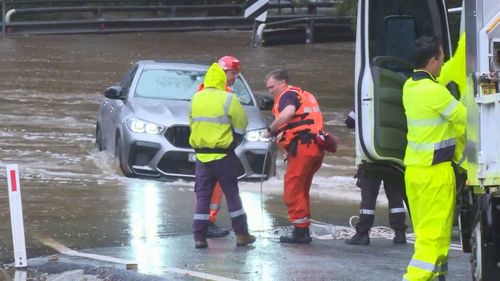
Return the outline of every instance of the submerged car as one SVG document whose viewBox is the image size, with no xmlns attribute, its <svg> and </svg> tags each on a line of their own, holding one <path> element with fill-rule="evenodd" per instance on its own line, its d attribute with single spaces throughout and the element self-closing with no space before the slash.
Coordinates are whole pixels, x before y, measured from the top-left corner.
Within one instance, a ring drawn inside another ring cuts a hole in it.
<svg viewBox="0 0 500 281">
<path fill-rule="evenodd" d="M 189 116 L 192 96 L 196 93 L 199 85 L 203 83 L 204 77 L 209 65 L 188 63 L 179 63 L 159 61 L 138 61 L 133 65 L 120 83 L 107 89 L 100 107 L 96 128 L 96 145 L 98 149 L 112 151 L 118 159 L 123 174 L 128 177 L 185 178 L 194 178 L 196 155 L 188 141 L 190 133 Z M 247 113 L 249 122 L 243 142 L 234 150 L 239 159 L 239 178 L 250 180 L 266 179 L 275 174 L 276 146 L 263 137 L 267 124 L 261 110 L 272 108 L 272 98 L 254 95 L 242 75 L 239 75 L 232 88 Z"/>
</svg>

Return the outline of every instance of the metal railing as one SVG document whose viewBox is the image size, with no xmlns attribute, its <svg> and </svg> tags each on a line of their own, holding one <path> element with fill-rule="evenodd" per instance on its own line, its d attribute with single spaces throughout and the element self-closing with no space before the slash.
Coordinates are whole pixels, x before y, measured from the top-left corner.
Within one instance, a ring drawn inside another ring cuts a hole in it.
<svg viewBox="0 0 500 281">
<path fill-rule="evenodd" d="M 15 0 L 0 0 L 2 4 L 2 34 L 11 33 L 31 34 L 44 33 L 95 33 L 108 32 L 189 30 L 220 29 L 251 29 L 253 21 L 243 18 L 243 4 L 247 1 L 213 0 L 190 1 L 198 4 L 186 5 L 178 5 L 185 1 L 167 0 L 146 1 L 134 0 L 91 0 L 87 1 L 73 0 Z M 317 9 L 332 8 L 335 1 L 319 2 L 311 2 L 307 7 L 295 6 L 291 1 L 274 0 L 269 6 L 268 22 L 279 21 L 298 17 L 297 12 L 306 9 L 308 13 L 316 13 Z M 285 13 L 287 8 L 290 13 Z"/>
<path fill-rule="evenodd" d="M 290 38 L 294 38 L 293 40 L 298 41 L 295 39 L 302 36 L 296 30 L 304 30 L 303 43 L 309 44 L 315 42 L 315 31 L 321 27 L 328 27 L 332 33 L 335 32 L 339 40 L 350 40 L 354 39 L 354 32 L 351 28 L 352 17 L 301 17 L 303 18 L 290 19 L 268 23 L 263 23 L 259 25 L 252 41 L 254 47 L 262 46 L 265 41 L 265 36 L 266 30 L 269 32 L 275 32 L 275 31 L 283 33 L 288 32 L 289 35 L 281 36 L 283 41 L 290 40 Z"/>
</svg>

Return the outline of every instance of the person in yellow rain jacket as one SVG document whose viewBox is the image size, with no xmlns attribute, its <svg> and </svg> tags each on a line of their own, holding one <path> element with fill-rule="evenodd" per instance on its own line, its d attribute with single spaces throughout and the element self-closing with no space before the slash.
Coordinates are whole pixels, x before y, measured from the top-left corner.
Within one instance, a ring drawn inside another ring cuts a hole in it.
<svg viewBox="0 0 500 281">
<path fill-rule="evenodd" d="M 443 65 L 444 55 L 441 40 L 436 37 L 423 37 L 415 41 L 414 57 L 416 69 L 409 79 L 405 83 L 403 89 L 403 104 L 407 120 L 408 131 L 407 136 L 407 144 L 404 162 L 406 166 L 405 179 L 406 189 L 414 231 L 416 236 L 415 251 L 403 279 L 408 281 L 433 280 L 438 279 L 443 280 L 447 270 L 447 261 L 450 242 L 455 200 L 455 176 L 452 165 L 452 161 L 456 155 L 457 136 L 461 134 L 466 122 L 466 108 L 452 96 L 446 87 L 438 83 L 436 79 L 439 75 Z"/>
<path fill-rule="evenodd" d="M 210 203 L 210 222 L 207 233 L 207 238 L 223 237 L 229 234 L 231 232 L 227 229 L 221 228 L 215 224 L 220 207 L 220 205 L 223 193 L 222 189 L 219 183 L 217 183 L 213 191 Z M 241 66 L 240 61 L 236 58 L 232 56 L 222 56 L 218 61 L 219 66 L 223 69 L 226 75 L 227 80 L 226 91 L 228 92 L 232 92 L 232 87 L 239 75 Z M 204 84 L 200 84 L 198 88 L 198 92 L 201 92 L 204 88 Z"/>
<path fill-rule="evenodd" d="M 248 232 L 247 219 L 239 193 L 236 167 L 239 160 L 233 150 L 238 144 L 237 140 L 242 138 L 245 132 L 248 121 L 246 114 L 237 97 L 232 93 L 226 92 L 226 75 L 223 70 L 218 64 L 214 62 L 208 70 L 204 80 L 204 89 L 193 96 L 191 104 L 190 123 L 191 132 L 189 142 L 196 152 L 195 184 L 196 202 L 195 213 L 193 219 L 193 231 L 196 248 L 204 248 L 208 246 L 206 238 L 209 224 L 210 201 L 215 184 L 219 182 L 226 198 L 228 210 L 232 221 L 232 228 L 236 235 L 236 246 L 244 246 L 255 241 L 255 237 Z"/>
</svg>

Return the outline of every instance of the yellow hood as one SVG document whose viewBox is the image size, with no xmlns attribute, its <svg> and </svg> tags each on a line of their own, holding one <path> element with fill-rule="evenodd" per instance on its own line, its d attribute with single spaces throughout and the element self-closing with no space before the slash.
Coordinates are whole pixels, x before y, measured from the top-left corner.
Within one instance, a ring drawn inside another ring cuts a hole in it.
<svg viewBox="0 0 500 281">
<path fill-rule="evenodd" d="M 223 70 L 217 63 L 213 63 L 208 70 L 205 77 L 204 82 L 204 87 L 207 88 L 214 88 L 222 90 L 226 89 L 227 80 L 225 72 Z"/>
</svg>

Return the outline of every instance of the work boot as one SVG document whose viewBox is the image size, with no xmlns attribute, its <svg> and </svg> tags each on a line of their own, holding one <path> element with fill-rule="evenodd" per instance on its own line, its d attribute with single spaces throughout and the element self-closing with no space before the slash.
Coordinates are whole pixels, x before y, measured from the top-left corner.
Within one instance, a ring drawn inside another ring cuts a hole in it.
<svg viewBox="0 0 500 281">
<path fill-rule="evenodd" d="M 406 236 L 404 231 L 395 231 L 395 235 L 393 239 L 393 243 L 398 244 L 405 244 L 407 243 Z"/>
<path fill-rule="evenodd" d="M 210 223 L 208 227 L 207 234 L 207 238 L 216 238 L 223 237 L 229 234 L 230 232 L 230 231 L 226 229 L 220 228 L 213 223 Z"/>
<path fill-rule="evenodd" d="M 199 241 L 195 241 L 195 246 L 197 249 L 206 248 L 208 247 L 208 244 L 206 240 L 197 240 Z"/>
<path fill-rule="evenodd" d="M 351 245 L 369 245 L 370 242 L 369 235 L 368 233 L 356 233 L 354 236 L 347 240 L 345 240 L 345 243 Z"/>
<path fill-rule="evenodd" d="M 252 243 L 256 241 L 256 237 L 252 235 L 248 234 L 246 235 L 236 235 L 236 245 L 239 246 L 247 246 L 247 245 Z"/>
<path fill-rule="evenodd" d="M 309 228 L 301 228 L 295 227 L 291 234 L 283 235 L 285 236 L 280 236 L 280 242 L 283 243 L 308 244 L 312 241 L 312 239 L 309 232 Z"/>
</svg>

